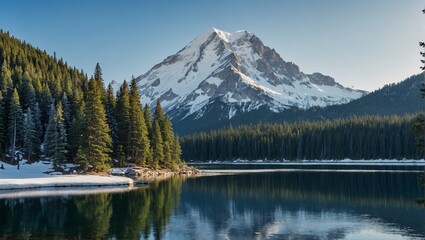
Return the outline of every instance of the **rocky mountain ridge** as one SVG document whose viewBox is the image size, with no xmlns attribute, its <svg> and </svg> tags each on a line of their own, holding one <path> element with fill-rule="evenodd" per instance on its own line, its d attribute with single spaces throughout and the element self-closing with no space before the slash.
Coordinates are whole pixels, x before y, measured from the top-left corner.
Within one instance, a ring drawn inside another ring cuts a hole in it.
<svg viewBox="0 0 425 240">
<path fill-rule="evenodd" d="M 159 99 L 165 111 L 176 121 L 187 119 L 200 119 L 208 112 L 219 105 L 221 110 L 217 112 L 217 119 L 231 119 L 237 114 L 263 108 L 276 113 L 292 108 L 308 109 L 313 106 L 326 106 L 346 103 L 363 96 L 365 92 L 344 87 L 332 78 L 320 73 L 306 74 L 302 72 L 296 64 L 284 61 L 276 51 L 264 45 L 258 37 L 248 31 L 239 31 L 232 34 L 214 28 L 196 38 L 177 53 L 168 57 L 162 62 L 156 65 L 146 73 L 137 78 L 141 93 L 141 102 L 153 105 Z"/>
</svg>

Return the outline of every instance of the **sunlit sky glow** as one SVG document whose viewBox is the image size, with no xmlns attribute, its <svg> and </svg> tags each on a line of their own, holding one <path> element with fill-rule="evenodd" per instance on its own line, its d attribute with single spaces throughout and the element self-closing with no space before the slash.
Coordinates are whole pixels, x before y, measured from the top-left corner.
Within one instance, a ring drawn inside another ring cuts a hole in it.
<svg viewBox="0 0 425 240">
<path fill-rule="evenodd" d="M 52 0 L 32 1 L 18 0 L 1 0 L 0 28 L 9 32 L 14 36 L 50 53 L 61 57 L 71 65 L 82 69 L 90 75 L 93 71 L 96 63 L 100 63 L 103 70 L 105 82 L 128 80 L 133 76 L 139 76 L 164 59 L 180 50 L 194 38 L 214 27 L 229 32 L 234 32 L 242 29 L 254 33 L 268 46 L 275 49 L 285 61 L 295 62 L 304 73 L 320 72 L 333 77 L 343 85 L 366 90 L 375 90 L 386 84 L 400 81 L 412 75 L 420 72 L 420 59 L 418 42 L 425 40 L 425 15 L 420 12 L 425 6 L 425 0 L 305 0 L 301 1 L 243 0 L 188 1 L 178 0 L 139 1 L 87 0 L 62 1 Z"/>
</svg>

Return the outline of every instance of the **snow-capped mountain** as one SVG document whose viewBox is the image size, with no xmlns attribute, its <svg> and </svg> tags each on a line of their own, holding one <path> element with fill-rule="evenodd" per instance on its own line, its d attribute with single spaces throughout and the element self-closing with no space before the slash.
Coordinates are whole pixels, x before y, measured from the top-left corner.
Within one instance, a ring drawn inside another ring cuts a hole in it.
<svg viewBox="0 0 425 240">
<path fill-rule="evenodd" d="M 305 109 L 314 106 L 323 106 L 346 103 L 363 96 L 365 92 L 344 87 L 336 82 L 333 78 L 318 73 L 308 74 L 301 72 L 298 66 L 290 62 L 285 62 L 275 50 L 265 46 L 258 37 L 248 31 L 239 31 L 232 34 L 214 28 L 195 39 L 177 53 L 170 56 L 147 72 L 137 78 L 141 93 L 143 103 L 149 103 L 153 105 L 159 99 L 166 113 L 170 114 L 174 121 L 178 119 L 186 119 L 189 115 L 193 119 L 198 119 L 215 106 L 219 105 L 221 110 L 217 119 L 225 118 L 229 119 L 240 113 L 247 112 L 261 108 L 266 108 L 273 112 L 280 112 L 291 107 L 296 107 Z"/>
</svg>

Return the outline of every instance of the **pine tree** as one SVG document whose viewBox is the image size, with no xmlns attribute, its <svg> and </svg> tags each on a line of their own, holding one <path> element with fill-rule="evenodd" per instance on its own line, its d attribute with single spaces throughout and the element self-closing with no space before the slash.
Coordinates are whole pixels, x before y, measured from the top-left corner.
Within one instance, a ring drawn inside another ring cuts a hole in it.
<svg viewBox="0 0 425 240">
<path fill-rule="evenodd" d="M 32 106 L 36 103 L 36 97 L 34 88 L 31 81 L 30 80 L 28 74 L 28 72 L 26 72 L 27 77 L 24 77 L 23 80 L 22 86 L 20 89 L 19 94 L 21 103 L 21 107 L 24 109 L 27 109 Z"/>
<path fill-rule="evenodd" d="M 94 79 L 97 83 L 99 86 L 103 86 L 104 82 L 103 84 L 102 70 L 99 63 L 97 63 L 95 67 L 94 74 Z"/>
<path fill-rule="evenodd" d="M 164 159 L 165 165 L 167 168 L 174 169 L 175 167 L 175 163 L 174 159 L 172 159 L 173 156 L 174 136 L 170 119 L 166 117 L 161 128 L 161 132 L 163 140 L 164 152 Z"/>
<path fill-rule="evenodd" d="M 69 127 L 68 141 L 69 157 L 70 159 L 74 159 L 74 162 L 77 163 L 75 159 L 77 156 L 78 149 L 81 153 L 81 149 L 83 144 L 83 139 L 86 139 L 86 127 L 87 129 L 85 122 L 85 102 L 81 101 L 71 122 L 70 129 Z"/>
<path fill-rule="evenodd" d="M 165 166 L 168 168 L 172 168 L 173 164 L 172 155 L 173 148 L 174 138 L 171 126 L 171 121 L 167 118 L 165 118 L 165 120 L 162 126 L 159 127 L 161 127 L 161 131 L 162 139 L 164 143 L 164 158 Z"/>
<path fill-rule="evenodd" d="M 118 124 L 117 122 L 115 108 L 116 110 L 116 100 L 114 94 L 113 88 L 112 87 L 112 83 L 108 84 L 106 100 L 105 107 L 105 109 L 107 117 L 107 121 L 110 128 L 110 135 L 112 139 L 113 143 L 113 148 L 116 153 L 118 142 L 118 137 L 117 133 L 118 129 Z"/>
<path fill-rule="evenodd" d="M 42 139 L 41 137 L 43 136 L 43 128 L 41 122 L 41 110 L 40 110 L 38 102 L 35 102 L 30 108 L 32 116 L 32 119 L 34 123 L 34 128 L 37 133 L 39 140 L 38 142 L 40 143 Z"/>
<path fill-rule="evenodd" d="M 176 165 L 181 163 L 181 154 L 182 152 L 180 143 L 179 138 L 180 137 L 175 137 L 175 138 L 172 151 L 172 157 L 173 161 Z"/>
<path fill-rule="evenodd" d="M 25 117 L 25 123 L 24 140 L 25 154 L 26 152 L 27 160 L 30 161 L 30 162 L 38 157 L 40 152 L 40 144 L 39 133 L 36 128 L 36 124 L 33 117 L 35 115 L 32 113 L 30 108 L 28 108 Z"/>
<path fill-rule="evenodd" d="M 39 93 L 39 105 L 41 116 L 40 121 L 41 119 L 42 132 L 44 133 L 48 124 L 49 120 L 50 112 L 51 108 L 51 104 L 53 100 L 49 89 L 46 83 L 45 85 L 43 85 L 41 93 Z M 44 140 L 44 135 L 40 138 Z"/>
<path fill-rule="evenodd" d="M 54 120 L 56 124 L 56 144 L 55 151 L 53 156 L 53 160 L 56 166 L 57 165 L 64 163 L 66 159 L 66 155 L 67 151 L 66 149 L 67 145 L 67 136 L 65 128 L 65 119 L 64 119 L 62 103 L 60 101 L 56 109 Z"/>
<path fill-rule="evenodd" d="M 159 122 L 160 126 L 162 125 L 165 119 L 164 113 L 161 105 L 159 99 L 156 104 L 155 111 L 155 120 L 156 118 Z"/>
<path fill-rule="evenodd" d="M 148 131 L 149 137 L 149 139 L 152 139 L 153 131 L 153 121 L 152 114 L 150 108 L 148 104 L 146 104 L 144 108 L 144 117 Z"/>
<path fill-rule="evenodd" d="M 95 68 L 94 75 L 94 80 L 97 84 L 98 85 L 101 96 L 102 103 L 105 104 L 107 96 L 106 90 L 104 88 L 104 84 L 102 70 L 99 63 L 97 63 Z"/>
<path fill-rule="evenodd" d="M 165 146 L 164 135 L 164 130 L 163 132 L 164 127 L 165 117 L 159 99 L 156 104 L 155 110 L 154 125 L 154 132 L 155 136 L 157 131 L 159 130 L 161 137 L 162 154 L 158 157 L 158 162 L 160 166 L 165 167 L 167 166 L 167 155 L 166 150 L 167 152 L 170 150 L 169 146 Z M 158 124 L 158 128 L 156 128 L 156 124 Z"/>
<path fill-rule="evenodd" d="M 62 103 L 60 101 L 55 109 L 54 104 L 51 104 L 51 108 L 50 112 L 49 123 L 46 129 L 45 138 L 43 145 L 45 154 L 52 159 L 54 166 L 58 166 L 63 163 L 66 159 L 66 155 L 67 137 L 65 129 L 64 122 Z"/>
<path fill-rule="evenodd" d="M 93 78 L 89 82 L 89 87 L 87 95 L 85 118 L 86 130 L 86 138 L 82 150 L 83 154 L 88 160 L 93 167 L 93 170 L 97 172 L 102 172 L 107 171 L 110 167 L 110 161 L 111 159 L 109 155 L 112 151 L 111 149 L 112 145 L 112 140 L 109 134 L 110 130 L 107 123 L 106 114 L 102 101 L 102 92 L 103 86 L 100 86 Z"/>
<path fill-rule="evenodd" d="M 53 156 L 55 152 L 57 136 L 56 125 L 55 119 L 56 111 L 55 107 L 53 103 L 51 103 L 50 108 L 49 116 L 49 120 L 44 136 L 43 148 L 43 152 L 47 157 L 51 157 Z"/>
<path fill-rule="evenodd" d="M 13 94 L 9 104 L 8 130 L 8 133 L 9 145 L 12 152 L 12 156 L 14 156 L 14 151 L 17 147 L 21 147 L 23 143 L 23 132 L 24 126 L 22 108 L 21 110 L 19 95 L 17 90 L 16 87 L 13 91 Z"/>
<path fill-rule="evenodd" d="M 167 116 L 166 118 L 163 112 L 162 107 L 158 100 L 155 109 L 155 122 L 157 122 L 161 133 L 163 150 L 163 160 L 161 165 L 167 168 L 175 169 L 177 165 L 181 158 L 175 159 L 174 158 L 177 154 L 179 146 L 175 146 L 175 141 L 171 121 Z M 176 154 L 173 153 L 177 150 Z"/>
<path fill-rule="evenodd" d="M 140 101 L 140 97 L 135 79 L 133 79 L 131 83 L 130 94 L 130 113 L 129 136 L 129 140 L 128 145 L 129 155 L 133 161 L 139 165 L 143 165 L 150 164 L 152 157 L 150 146 L 150 142 L 148 136 L 148 131 L 146 125 L 142 108 Z"/>
<path fill-rule="evenodd" d="M 66 92 L 64 92 L 62 96 L 61 102 L 63 107 L 63 113 L 65 128 L 68 129 L 69 129 L 70 126 L 72 121 L 72 112 L 70 103 L 67 96 Z"/>
<path fill-rule="evenodd" d="M 118 124 L 117 133 L 117 145 L 121 145 L 127 160 L 128 152 L 129 127 L 130 117 L 130 98 L 128 86 L 127 81 L 126 83 L 125 79 L 119 90 L 117 96 L 116 110 L 117 126 Z"/>
<path fill-rule="evenodd" d="M 0 92 L 0 159 L 2 159 L 5 152 L 6 147 L 5 145 L 6 141 L 5 130 L 5 123 L 4 125 L 5 119 L 3 118 L 7 115 L 6 114 L 4 106 L 4 100 L 3 95 L 1 90 Z"/>
<path fill-rule="evenodd" d="M 159 121 L 157 118 L 154 122 L 153 126 L 152 143 L 153 160 L 152 165 L 154 168 L 158 168 L 160 165 L 164 167 L 164 150 L 163 143 Z"/>
</svg>

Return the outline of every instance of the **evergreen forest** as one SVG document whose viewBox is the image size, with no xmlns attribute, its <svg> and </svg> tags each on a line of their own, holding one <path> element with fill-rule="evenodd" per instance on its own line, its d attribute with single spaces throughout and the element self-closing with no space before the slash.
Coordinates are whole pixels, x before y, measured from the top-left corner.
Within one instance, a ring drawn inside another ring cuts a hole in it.
<svg viewBox="0 0 425 240">
<path fill-rule="evenodd" d="M 219 160 L 223 161 L 240 159 L 253 160 L 299 160 L 334 159 L 418 159 L 422 156 L 415 143 L 419 137 L 417 132 L 413 131 L 412 126 L 415 125 L 418 117 L 414 115 L 407 115 L 403 116 L 366 116 L 343 119 L 326 120 L 315 122 L 302 121 L 294 123 L 263 123 L 226 128 L 182 137 L 181 144 L 183 151 L 182 155 L 185 160 L 198 160 L 202 161 Z"/>
<path fill-rule="evenodd" d="M 23 158 L 31 162 L 42 158 L 51 160 L 56 167 L 64 163 L 79 163 L 82 169 L 99 172 L 107 171 L 111 166 L 124 166 L 131 163 L 146 167 L 175 169 L 182 163 L 180 159 L 181 151 L 179 141 L 174 135 L 171 120 L 164 114 L 159 101 L 152 113 L 148 105 L 142 106 L 136 82 L 133 78 L 129 84 L 125 80 L 116 94 L 110 83 L 105 89 L 100 64 L 96 65 L 94 73 L 90 78 L 82 71 L 70 66 L 62 59 L 57 59 L 55 54 L 51 56 L 45 52 L 13 37 L 8 32 L 0 31 L 0 159 L 13 163 Z"/>
</svg>

